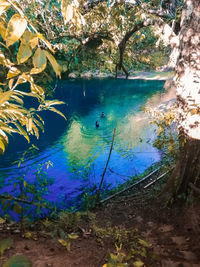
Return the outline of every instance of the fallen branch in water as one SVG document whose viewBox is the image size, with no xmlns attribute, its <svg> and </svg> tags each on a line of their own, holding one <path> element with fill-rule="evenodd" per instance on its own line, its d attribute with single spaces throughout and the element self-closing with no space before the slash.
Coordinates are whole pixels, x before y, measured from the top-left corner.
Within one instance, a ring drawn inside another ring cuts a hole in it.
<svg viewBox="0 0 200 267">
<path fill-rule="evenodd" d="M 27 200 L 25 200 L 18 198 L 10 196 L 8 196 L 0 195 L 0 198 L 8 200 L 12 200 L 18 202 L 29 204 L 35 205 L 39 205 L 35 203 Z"/>
<path fill-rule="evenodd" d="M 33 201 L 30 201 L 23 199 L 10 196 L 8 196 L 0 195 L 0 199 L 3 199 L 13 201 L 27 204 L 36 206 L 40 205 L 41 207 L 50 209 L 47 204 L 43 203 L 44 204 L 40 204 L 39 202 L 37 203 Z"/>
<path fill-rule="evenodd" d="M 101 189 L 103 182 L 104 178 L 107 168 L 110 158 L 113 146 L 114 139 L 116 130 L 116 128 L 114 128 L 112 139 L 110 150 L 106 165 L 103 173 L 102 176 L 98 191 L 97 192 L 96 199 L 96 203 L 97 203 L 99 202 Z"/>
<path fill-rule="evenodd" d="M 161 169 L 159 168 L 158 168 L 152 172 L 137 182 L 122 190 L 108 197 L 101 201 L 100 202 L 101 204 L 117 196 L 118 195 L 119 195 L 125 192 L 126 191 L 127 191 L 131 189 L 135 186 L 139 184 L 147 179 Z"/>
</svg>

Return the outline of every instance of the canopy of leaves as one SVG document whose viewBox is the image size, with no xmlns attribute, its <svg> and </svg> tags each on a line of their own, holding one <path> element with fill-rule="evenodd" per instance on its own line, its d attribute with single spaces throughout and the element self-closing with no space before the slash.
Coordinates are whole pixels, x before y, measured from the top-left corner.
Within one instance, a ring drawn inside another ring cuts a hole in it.
<svg viewBox="0 0 200 267">
<path fill-rule="evenodd" d="M 160 5 L 160 1 L 114 1 L 52 0 L 45 1 L 37 0 L 0 0 L 0 77 L 1 81 L 0 90 L 0 152 L 3 153 L 9 140 L 8 135 L 15 133 L 22 134 L 29 142 L 31 134 L 39 138 L 39 128 L 44 132 L 43 121 L 38 112 L 45 109 L 49 109 L 63 116 L 59 111 L 52 106 L 55 102 L 46 102 L 46 95 L 51 93 L 42 86 L 48 82 L 53 70 L 57 76 L 61 78 L 61 72 L 77 70 L 81 72 L 88 69 L 100 70 L 114 72 L 117 66 L 125 71 L 134 69 L 150 69 L 166 63 L 165 58 L 167 51 L 161 42 L 156 46 L 158 38 L 151 26 L 155 20 L 161 21 L 160 17 L 164 17 L 171 21 L 176 14 Z M 28 96 L 37 99 L 38 106 L 27 109 L 24 105 L 24 99 Z M 25 90 L 19 89 L 18 84 L 29 84 Z M 57 63 L 56 59 L 63 63 L 62 67 Z M 179 5 L 181 8 L 181 1 L 177 1 Z"/>
</svg>

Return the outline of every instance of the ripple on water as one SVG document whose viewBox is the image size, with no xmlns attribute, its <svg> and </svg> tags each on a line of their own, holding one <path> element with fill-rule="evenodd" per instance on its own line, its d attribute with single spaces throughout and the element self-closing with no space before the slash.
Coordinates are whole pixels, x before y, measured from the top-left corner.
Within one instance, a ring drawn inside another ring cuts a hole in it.
<svg viewBox="0 0 200 267">
<path fill-rule="evenodd" d="M 91 185 L 99 183 L 102 174 L 106 163 L 110 148 L 114 128 L 116 128 L 116 132 L 113 150 L 105 178 L 106 182 L 110 183 L 114 186 L 125 181 L 127 177 L 140 173 L 152 164 L 160 159 L 160 155 L 156 149 L 152 147 L 152 141 L 155 136 L 153 127 L 148 124 L 148 118 L 140 109 L 141 105 L 145 105 L 151 103 L 150 98 L 159 99 L 163 84 L 163 82 L 153 81 L 146 82 L 134 80 L 103 80 L 78 81 L 74 82 L 66 81 L 59 81 L 55 98 L 67 102 L 67 105 L 60 107 L 61 111 L 69 118 L 67 122 L 53 113 L 44 113 L 43 116 L 45 123 L 45 132 L 38 141 L 33 139 L 34 144 L 40 148 L 35 154 L 27 154 L 25 160 L 18 169 L 16 164 L 12 165 L 14 160 L 21 157 L 23 150 L 28 146 L 22 147 L 21 138 L 16 148 L 15 146 L 16 138 L 9 149 L 7 154 L 2 158 L 0 178 L 2 182 L 8 177 L 14 180 L 18 171 L 22 172 L 28 168 L 28 179 L 33 179 L 35 169 L 37 165 L 49 161 L 53 162 L 53 166 L 46 171 L 50 177 L 54 177 L 54 183 L 50 188 L 50 193 L 48 199 L 55 202 L 61 201 L 65 202 L 80 193 L 81 188 L 86 186 L 86 182 Z M 99 123 L 99 128 L 94 127 L 97 120 Z M 101 112 L 105 112 L 105 118 L 101 117 Z M 83 92 L 83 83 L 84 85 L 84 95 Z"/>
</svg>

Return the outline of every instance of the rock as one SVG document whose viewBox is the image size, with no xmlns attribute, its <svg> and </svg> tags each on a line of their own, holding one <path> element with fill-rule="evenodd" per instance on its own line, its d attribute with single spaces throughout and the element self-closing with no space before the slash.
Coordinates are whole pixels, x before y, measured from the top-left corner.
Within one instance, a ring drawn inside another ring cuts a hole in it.
<svg viewBox="0 0 200 267">
<path fill-rule="evenodd" d="M 92 78 L 93 76 L 92 72 L 90 71 L 86 72 L 81 73 L 80 77 L 81 75 L 81 78 Z"/>
<path fill-rule="evenodd" d="M 79 74 L 77 72 L 73 72 L 69 74 L 68 77 L 74 79 L 78 78 Z"/>
</svg>

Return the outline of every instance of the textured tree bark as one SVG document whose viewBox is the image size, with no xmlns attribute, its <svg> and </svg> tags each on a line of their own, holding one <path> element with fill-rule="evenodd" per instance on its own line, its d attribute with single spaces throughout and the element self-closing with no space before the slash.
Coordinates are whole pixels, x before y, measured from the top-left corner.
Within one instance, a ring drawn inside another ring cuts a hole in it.
<svg viewBox="0 0 200 267">
<path fill-rule="evenodd" d="M 180 55 L 175 70 L 176 75 L 174 80 L 177 94 L 177 104 L 178 108 L 177 119 L 180 137 L 180 141 L 184 141 L 184 145 L 180 149 L 180 157 L 164 191 L 166 192 L 175 198 L 179 195 L 183 194 L 187 195 L 189 188 L 189 183 L 192 183 L 200 187 L 200 0 L 185 0 L 182 16 L 181 25 L 181 30 L 179 36 L 179 43 Z"/>
</svg>

